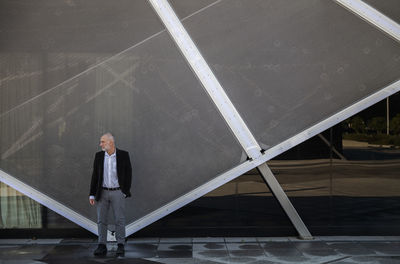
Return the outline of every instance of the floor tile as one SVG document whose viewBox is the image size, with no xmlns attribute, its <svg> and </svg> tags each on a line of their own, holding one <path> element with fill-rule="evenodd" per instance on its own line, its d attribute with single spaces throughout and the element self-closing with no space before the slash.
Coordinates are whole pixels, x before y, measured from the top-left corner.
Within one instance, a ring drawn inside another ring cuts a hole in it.
<svg viewBox="0 0 400 264">
<path fill-rule="evenodd" d="M 325 242 L 314 241 L 312 242 L 293 242 L 293 245 L 301 251 L 306 250 L 320 250 L 325 249 L 323 250 L 330 249 L 329 245 Z"/>
<path fill-rule="evenodd" d="M 72 244 L 89 243 L 97 243 L 98 240 L 97 239 L 89 238 L 70 238 L 66 239 L 63 239 L 58 243 L 63 244 Z"/>
<path fill-rule="evenodd" d="M 264 253 L 265 255 L 270 257 L 271 256 L 275 257 L 288 256 L 294 257 L 299 256 L 303 256 L 303 255 L 300 251 L 295 248 L 287 249 L 282 249 L 273 248 L 269 249 L 264 249 Z"/>
<path fill-rule="evenodd" d="M 219 264 L 224 263 L 222 264 L 229 263 L 230 259 L 229 257 L 224 257 L 226 258 L 213 258 L 203 259 L 199 259 L 195 258 L 195 264 Z"/>
<path fill-rule="evenodd" d="M 400 255 L 400 242 L 359 242 L 361 243 L 358 243 L 367 249 L 375 252 L 375 254 L 380 255 Z"/>
<path fill-rule="evenodd" d="M 230 251 L 233 250 L 262 250 L 262 249 L 259 243 L 227 243 L 226 245 L 228 250 Z"/>
<path fill-rule="evenodd" d="M 265 256 L 264 251 L 262 250 L 230 250 L 229 253 L 230 256 L 233 257 L 260 257 Z"/>
<path fill-rule="evenodd" d="M 293 242 L 267 242 L 265 243 L 260 243 L 260 246 L 264 249 L 297 249 L 297 248 Z"/>
<path fill-rule="evenodd" d="M 227 237 L 229 238 L 225 238 L 225 242 L 230 243 L 257 243 L 257 239 L 254 237 Z"/>
<path fill-rule="evenodd" d="M 376 253 L 372 250 L 364 247 L 358 243 L 354 242 L 327 242 L 332 249 L 341 254 L 353 256 L 365 256 L 373 254 L 375 254 Z"/>
<path fill-rule="evenodd" d="M 229 252 L 226 250 L 211 250 L 207 251 L 193 251 L 193 257 L 196 258 L 202 259 L 209 258 L 220 258 L 229 257 Z"/>
<path fill-rule="evenodd" d="M 154 263 L 172 264 L 195 264 L 195 260 L 192 258 L 152 258 L 148 259 L 145 260 L 149 260 L 154 261 Z M 129 262 L 133 264 L 136 262 Z"/>
<path fill-rule="evenodd" d="M 14 245 L 6 246 L 2 245 L 1 247 L 0 245 L 0 260 L 10 260 L 15 259 L 13 260 L 26 259 L 40 259 L 47 255 L 55 246 L 56 245 L 24 245 L 12 246 Z"/>
<path fill-rule="evenodd" d="M 388 257 L 382 256 L 370 256 L 366 257 L 350 257 L 339 261 L 333 262 L 330 263 L 333 264 L 352 264 L 357 263 L 376 264 L 399 264 L 400 262 L 400 257 L 394 257 L 386 256 Z"/>
<path fill-rule="evenodd" d="M 125 247 L 125 257 L 128 258 L 147 258 L 156 257 L 157 255 L 157 249 L 158 245 L 152 244 L 126 244 Z"/>
<path fill-rule="evenodd" d="M 158 258 L 192 258 L 192 251 L 178 250 L 180 251 L 170 250 L 162 251 L 164 250 L 158 250 L 157 253 Z"/>
<path fill-rule="evenodd" d="M 176 244 L 170 243 L 172 244 L 166 243 L 162 244 L 159 244 L 157 250 L 168 251 L 173 251 L 192 250 L 192 244 Z"/>
<path fill-rule="evenodd" d="M 253 262 L 260 260 L 255 257 L 237 257 L 231 256 L 228 263 L 230 264 L 231 263 L 244 263 L 249 264 Z"/>
<path fill-rule="evenodd" d="M 64 239 L 36 239 L 34 240 L 28 240 L 27 244 L 58 244 Z"/>
<path fill-rule="evenodd" d="M 72 262 L 80 261 L 84 259 L 89 259 L 93 258 L 93 252 L 98 246 L 94 244 L 84 244 L 80 245 L 56 245 L 53 249 L 49 251 L 47 255 L 38 260 L 48 263 L 47 262 L 51 261 L 51 262 L 55 261 L 68 260 Z M 108 250 L 107 257 L 115 257 L 115 251 L 108 244 L 107 246 Z"/>
<path fill-rule="evenodd" d="M 194 243 L 193 246 L 193 251 L 202 251 L 219 250 L 227 250 L 226 244 L 224 243 Z"/>
</svg>

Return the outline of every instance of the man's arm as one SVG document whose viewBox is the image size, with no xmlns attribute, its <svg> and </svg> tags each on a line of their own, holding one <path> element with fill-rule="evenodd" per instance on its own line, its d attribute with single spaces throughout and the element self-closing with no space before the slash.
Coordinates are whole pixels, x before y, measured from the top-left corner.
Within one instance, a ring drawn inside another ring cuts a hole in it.
<svg viewBox="0 0 400 264">
<path fill-rule="evenodd" d="M 126 173 L 125 182 L 126 190 L 128 191 L 127 196 L 128 197 L 132 196 L 131 195 L 130 191 L 132 179 L 132 167 L 131 165 L 129 153 L 127 151 L 127 160 Z"/>
<path fill-rule="evenodd" d="M 89 201 L 91 205 L 94 205 L 95 201 L 95 195 L 97 190 L 98 182 L 98 176 L 97 172 L 96 159 L 97 155 L 95 155 L 92 172 L 92 174 L 89 197 Z"/>
</svg>

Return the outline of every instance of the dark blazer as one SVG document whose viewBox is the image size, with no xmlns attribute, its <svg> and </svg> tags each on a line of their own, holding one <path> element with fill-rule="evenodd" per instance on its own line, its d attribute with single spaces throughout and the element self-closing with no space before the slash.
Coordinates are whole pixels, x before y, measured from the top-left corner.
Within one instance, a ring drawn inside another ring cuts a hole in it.
<svg viewBox="0 0 400 264">
<path fill-rule="evenodd" d="M 127 151 L 116 149 L 116 158 L 117 174 L 118 180 L 121 190 L 127 197 L 131 196 L 130 190 L 131 186 L 132 174 L 132 169 L 130 161 L 129 153 Z M 96 152 L 93 166 L 93 170 L 90 188 L 90 195 L 95 196 L 95 200 L 99 201 L 101 196 L 102 190 L 105 152 L 104 151 Z"/>
</svg>

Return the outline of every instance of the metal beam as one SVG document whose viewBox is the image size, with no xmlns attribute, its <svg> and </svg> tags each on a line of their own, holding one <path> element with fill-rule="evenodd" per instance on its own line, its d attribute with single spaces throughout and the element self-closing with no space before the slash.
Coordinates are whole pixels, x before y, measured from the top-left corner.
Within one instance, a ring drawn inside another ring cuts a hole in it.
<svg viewBox="0 0 400 264">
<path fill-rule="evenodd" d="M 301 239 L 305 239 L 309 240 L 313 238 L 309 231 L 295 209 L 273 174 L 269 167 L 264 163 L 256 167 L 264 179 L 269 188 L 289 218 L 293 225 L 296 229 Z"/>
<path fill-rule="evenodd" d="M 261 148 L 248 128 L 240 115 L 226 94 L 224 90 L 214 74 L 187 32 L 167 0 L 148 0 L 164 24 L 171 36 L 193 71 L 215 104 L 235 136 L 250 158 L 255 159 L 259 158 L 261 155 Z"/>
<path fill-rule="evenodd" d="M 400 25 L 396 22 L 391 19 L 374 8 L 364 2 L 360 0 L 334 0 L 339 4 L 343 6 L 362 18 L 371 24 L 383 31 L 396 40 L 400 42 Z"/>
<path fill-rule="evenodd" d="M 249 160 L 222 174 L 210 181 L 187 193 L 181 196 L 175 200 L 156 210 L 143 217 L 128 225 L 126 229 L 126 234 L 129 235 L 160 219 L 165 216 L 199 198 L 223 185 L 236 178 L 240 176 L 261 164 L 261 162 L 258 158 L 257 160 Z"/>
<path fill-rule="evenodd" d="M 13 177 L 4 171 L 0 170 L 0 181 L 8 185 L 41 204 L 47 207 L 89 231 L 97 235 L 98 234 L 97 227 L 96 223 L 83 216 L 66 206 L 26 184 Z"/>
<path fill-rule="evenodd" d="M 320 133 L 319 132 L 318 137 L 329 147 L 331 147 L 331 143 Z M 332 150 L 340 159 L 345 160 L 347 159 L 336 149 L 336 148 L 332 146 Z"/>
<path fill-rule="evenodd" d="M 295 146 L 311 138 L 335 125 L 357 113 L 358 113 L 367 108 L 395 93 L 400 91 L 400 80 L 397 81 L 385 87 L 379 91 L 361 100 L 356 103 L 351 105 L 339 112 L 323 120 L 311 127 L 286 140 L 279 144 L 272 147 L 265 151 L 264 155 L 260 158 L 265 162 L 273 158 Z"/>
</svg>

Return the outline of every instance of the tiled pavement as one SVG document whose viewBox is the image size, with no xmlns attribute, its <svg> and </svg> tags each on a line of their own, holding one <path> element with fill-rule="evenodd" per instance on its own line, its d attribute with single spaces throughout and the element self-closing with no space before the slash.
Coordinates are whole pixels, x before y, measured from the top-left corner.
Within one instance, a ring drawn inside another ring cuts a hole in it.
<svg viewBox="0 0 400 264">
<path fill-rule="evenodd" d="M 239 263 L 264 264 L 271 263 L 331 263 L 336 264 L 343 263 L 400 263 L 400 237 L 317 237 L 311 241 L 299 240 L 291 237 L 269 238 L 240 237 L 238 238 L 157 238 L 129 239 L 126 245 L 126 253 L 124 257 L 115 257 L 116 245 L 111 243 L 107 246 L 109 250 L 106 257 L 94 257 L 93 252 L 97 245 L 95 241 L 82 239 L 34 240 L 0 240 L 0 264 L 45 263 L 90 263 L 133 263 L 142 264 L 165 263 L 191 264 Z"/>
</svg>

